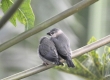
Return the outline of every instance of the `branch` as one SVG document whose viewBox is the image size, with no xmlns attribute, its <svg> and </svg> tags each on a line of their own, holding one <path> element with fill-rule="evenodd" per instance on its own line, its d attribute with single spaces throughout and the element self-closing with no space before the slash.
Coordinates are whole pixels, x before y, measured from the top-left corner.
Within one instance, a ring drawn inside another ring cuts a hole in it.
<svg viewBox="0 0 110 80">
<path fill-rule="evenodd" d="M 57 15 L 53 17 L 42 23 L 36 27 L 32 28 L 32 29 L 25 32 L 23 32 L 23 33 L 8 41 L 0 45 L 0 52 L 1 52 L 6 49 L 10 47 L 23 40 L 41 31 L 56 23 L 60 21 L 65 18 L 66 18 L 76 12 L 77 12 L 82 9 L 88 6 L 97 1 L 99 0 L 83 0 L 81 1 L 72 7 Z"/>
<path fill-rule="evenodd" d="M 8 11 L 2 18 L 0 21 L 0 30 L 3 26 L 11 17 L 16 11 L 22 3 L 24 0 L 17 0 L 13 5 Z"/>
<path fill-rule="evenodd" d="M 110 35 L 107 36 L 91 44 L 87 45 L 83 47 L 73 51 L 72 54 L 73 52 L 72 57 L 73 58 L 74 58 L 81 55 L 90 51 L 98 48 L 106 44 L 110 43 Z M 41 66 L 36 66 L 27 70 L 23 71 L 13 75 L 6 78 L 0 80 L 17 80 L 22 79 L 37 73 L 41 72 L 50 68 L 54 66 L 55 65 L 50 65 L 46 66 L 40 65 Z M 63 60 L 63 62 L 64 62 L 64 61 Z"/>
</svg>

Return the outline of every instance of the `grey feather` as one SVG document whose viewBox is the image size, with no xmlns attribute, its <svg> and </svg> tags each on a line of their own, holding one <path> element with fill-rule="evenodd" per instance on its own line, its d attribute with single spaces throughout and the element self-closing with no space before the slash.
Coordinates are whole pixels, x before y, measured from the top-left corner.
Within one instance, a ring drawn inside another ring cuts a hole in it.
<svg viewBox="0 0 110 80">
<path fill-rule="evenodd" d="M 46 33 L 51 36 L 51 39 L 54 43 L 58 53 L 62 58 L 66 60 L 68 67 L 74 67 L 74 65 L 71 58 L 71 52 L 70 45 L 69 41 L 67 37 L 64 33 L 62 33 L 64 32 L 59 29 L 54 28 L 54 30 L 53 28 L 50 32 Z"/>
<path fill-rule="evenodd" d="M 42 37 L 44 38 L 41 38 L 39 48 L 39 53 L 40 57 L 44 62 L 45 63 L 49 64 L 54 63 L 58 65 L 62 65 L 62 64 L 59 59 L 58 54 L 56 50 L 56 48 L 54 44 L 51 40 L 46 37 Z"/>
</svg>

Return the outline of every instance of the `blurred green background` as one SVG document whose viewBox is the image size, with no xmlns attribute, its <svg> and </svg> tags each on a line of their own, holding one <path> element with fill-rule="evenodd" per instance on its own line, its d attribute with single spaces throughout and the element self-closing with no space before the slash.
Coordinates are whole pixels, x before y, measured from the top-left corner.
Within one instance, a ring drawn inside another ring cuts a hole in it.
<svg viewBox="0 0 110 80">
<path fill-rule="evenodd" d="M 39 39 L 43 36 L 46 36 L 46 32 L 55 27 L 58 28 L 62 29 L 68 37 L 70 41 L 72 50 L 74 50 L 87 44 L 87 41 L 93 36 L 94 36 L 98 39 L 99 39 L 110 34 L 109 29 L 110 31 L 110 16 L 109 18 L 110 10 L 110 0 L 99 0 L 99 1 L 88 7 L 78 12 L 67 18 L 48 28 L 35 35 L 34 35 L 23 41 L 13 46 L 2 52 L 1 51 L 0 58 L 0 79 L 11 75 L 21 71 L 33 67 L 42 63 L 41 59 L 40 59 L 38 54 L 37 51 L 39 43 Z M 32 0 L 31 3 L 35 16 L 35 27 L 40 23 L 63 11 L 69 8 L 80 1 L 83 1 L 81 0 L 58 0 Z M 69 74 L 59 71 L 55 69 L 50 69 L 26 78 L 21 80 L 37 80 L 35 79 L 42 80 L 59 80 L 63 79 L 64 80 L 86 80 L 78 76 Z M 17 22 L 17 27 L 15 27 L 9 22 L 7 22 L 0 32 L 0 44 L 5 43 L 3 42 L 7 41 L 21 33 L 25 31 L 25 26 L 18 21 Z M 1 9 L 0 12 L 0 16 L 3 16 L 3 13 Z"/>
</svg>

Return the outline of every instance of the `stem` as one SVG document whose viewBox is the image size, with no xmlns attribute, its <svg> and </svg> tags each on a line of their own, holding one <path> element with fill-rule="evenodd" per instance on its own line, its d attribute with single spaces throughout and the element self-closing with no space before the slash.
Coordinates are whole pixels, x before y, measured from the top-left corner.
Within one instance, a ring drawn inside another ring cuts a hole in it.
<svg viewBox="0 0 110 80">
<path fill-rule="evenodd" d="M 13 5 L 8 11 L 2 18 L 0 21 L 0 28 L 4 27 L 3 26 L 11 17 L 16 11 L 22 3 L 24 0 L 16 0 L 16 1 Z"/>
<path fill-rule="evenodd" d="M 99 0 L 83 0 L 81 1 L 72 7 L 55 16 L 42 23 L 36 27 L 35 27 L 30 30 L 26 31 L 12 39 L 0 45 L 0 52 L 1 52 L 6 49 L 10 47 L 23 40 L 41 31 L 56 23 L 62 20 L 63 19 L 64 19 L 76 12 L 77 12 L 82 9 L 88 6 L 97 1 Z"/>
<path fill-rule="evenodd" d="M 90 51 L 98 48 L 106 44 L 110 43 L 110 35 L 107 36 L 91 44 L 87 45 L 83 47 L 73 51 L 72 54 L 73 52 L 72 57 L 73 58 L 74 58 L 81 55 Z M 54 66 L 55 65 L 50 65 L 46 66 L 40 65 L 41 66 L 36 66 L 32 68 L 18 73 L 11 76 L 7 77 L 3 79 L 0 80 L 16 80 L 23 79 L 24 78 L 32 75 L 43 71 L 48 69 Z M 64 62 L 63 60 L 62 62 Z"/>
</svg>

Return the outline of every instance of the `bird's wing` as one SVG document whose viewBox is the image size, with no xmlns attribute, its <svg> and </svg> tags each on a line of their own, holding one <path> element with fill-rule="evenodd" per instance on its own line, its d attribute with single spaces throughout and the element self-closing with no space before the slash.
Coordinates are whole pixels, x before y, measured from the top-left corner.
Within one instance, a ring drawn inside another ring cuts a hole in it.
<svg viewBox="0 0 110 80">
<path fill-rule="evenodd" d="M 39 48 L 39 54 L 43 57 L 48 60 L 53 61 L 58 58 L 58 56 L 55 48 L 53 47 L 51 47 L 47 45 L 40 45 Z"/>
<path fill-rule="evenodd" d="M 64 41 L 61 42 L 55 38 L 51 37 L 51 40 L 54 42 L 59 55 L 62 57 L 64 56 L 64 57 L 68 55 L 69 53 L 69 49 L 68 48 L 69 44 L 66 44 L 62 42 Z"/>
</svg>

